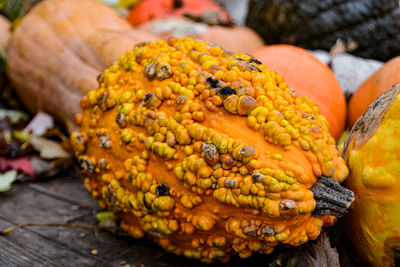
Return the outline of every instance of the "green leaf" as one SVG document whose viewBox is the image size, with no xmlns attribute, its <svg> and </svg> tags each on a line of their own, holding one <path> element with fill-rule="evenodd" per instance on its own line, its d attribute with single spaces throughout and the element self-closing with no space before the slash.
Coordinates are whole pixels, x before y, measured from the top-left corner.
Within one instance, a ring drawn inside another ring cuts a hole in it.
<svg viewBox="0 0 400 267">
<path fill-rule="evenodd" d="M 10 170 L 2 174 L 0 174 L 0 192 L 4 192 L 9 191 L 12 187 L 12 183 L 16 180 L 17 176 L 17 171 L 15 170 Z"/>
<path fill-rule="evenodd" d="M 97 221 L 98 219 L 98 224 L 99 228 L 107 230 L 111 232 L 115 231 L 116 227 L 117 229 L 116 217 L 112 211 L 101 211 L 103 212 L 98 212 L 96 215 Z"/>
<path fill-rule="evenodd" d="M 28 141 L 29 141 L 29 140 L 31 136 L 30 134 L 20 130 L 13 130 L 13 135 L 15 138 L 16 139 L 22 143 L 24 143 Z"/>
<path fill-rule="evenodd" d="M 19 18 L 23 17 L 30 9 L 35 4 L 41 1 L 42 0 L 0 0 L 0 13 L 6 17 L 12 22 Z"/>
<path fill-rule="evenodd" d="M 340 144 L 344 144 L 349 135 L 349 129 L 346 129 L 342 134 L 338 140 L 337 142 L 337 146 L 342 145 Z"/>
<path fill-rule="evenodd" d="M 29 116 L 24 112 L 18 110 L 0 109 L 0 120 L 2 120 L 6 118 L 7 117 L 9 118 L 12 125 L 16 124 L 21 121 L 27 121 L 29 118 Z"/>
<path fill-rule="evenodd" d="M 11 21 L 13 21 L 19 17 L 23 16 L 26 12 L 25 6 L 26 0 L 1 0 L 1 4 L 0 5 L 1 9 L 1 13 L 5 16 Z"/>
</svg>

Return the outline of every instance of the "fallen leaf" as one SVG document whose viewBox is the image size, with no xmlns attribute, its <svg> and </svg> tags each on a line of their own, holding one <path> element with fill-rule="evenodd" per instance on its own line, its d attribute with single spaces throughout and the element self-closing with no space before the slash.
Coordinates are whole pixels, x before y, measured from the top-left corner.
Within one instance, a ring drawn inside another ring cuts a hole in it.
<svg viewBox="0 0 400 267">
<path fill-rule="evenodd" d="M 30 136 L 31 135 L 23 131 L 19 130 L 13 130 L 13 137 L 17 140 L 23 143 L 27 142 L 28 141 L 29 141 Z"/>
<path fill-rule="evenodd" d="M 35 116 L 24 129 L 24 132 L 29 133 L 31 133 L 37 136 L 41 136 L 45 134 L 47 130 L 54 127 L 54 122 L 53 117 L 46 113 L 39 111 Z"/>
<path fill-rule="evenodd" d="M 6 117 L 2 120 L 0 120 L 0 155 L 1 155 L 13 158 L 15 157 L 24 155 L 30 151 L 30 150 L 29 146 L 23 146 L 20 141 L 15 138 L 13 134 L 14 130 L 9 117 Z"/>
<path fill-rule="evenodd" d="M 102 225 L 108 224 L 109 221 L 113 221 L 115 220 L 115 216 L 113 212 L 111 211 L 101 211 L 103 212 L 99 212 L 96 214 L 96 218 L 100 227 Z"/>
<path fill-rule="evenodd" d="M 310 245 L 309 250 L 306 250 L 304 257 L 308 263 L 310 267 L 318 267 L 322 266 L 327 267 L 335 267 L 340 266 L 339 257 L 338 253 L 336 248 L 332 248 L 328 236 L 324 231 L 319 237 L 316 243 L 312 245 Z"/>
<path fill-rule="evenodd" d="M 340 54 L 346 53 L 346 46 L 345 42 L 341 39 L 337 39 L 336 43 L 332 46 L 329 52 L 329 55 L 332 57 L 334 57 Z"/>
<path fill-rule="evenodd" d="M 33 177 L 35 176 L 35 173 L 30 159 L 26 157 L 22 157 L 20 158 L 12 159 L 4 158 L 0 158 L 0 170 L 3 172 L 9 169 L 11 169 L 17 171 L 21 171 L 26 174 Z"/>
<path fill-rule="evenodd" d="M 46 160 L 36 157 L 32 157 L 31 160 L 32 166 L 36 177 L 41 178 L 50 178 L 55 176 L 61 172 L 64 171 L 68 170 L 73 165 L 73 161 L 72 158 L 65 158 L 52 160 L 50 161 Z"/>
<path fill-rule="evenodd" d="M 9 191 L 12 187 L 12 183 L 16 180 L 17 176 L 17 171 L 13 170 L 11 170 L 1 174 L 0 175 L 0 192 L 2 192 Z"/>
<path fill-rule="evenodd" d="M 55 159 L 70 158 L 73 156 L 72 155 L 65 151 L 62 146 L 59 143 L 39 136 L 33 135 L 32 135 L 29 141 L 32 146 L 36 151 L 40 152 L 40 157 L 44 159 Z"/>
<path fill-rule="evenodd" d="M 118 230 L 118 226 L 117 219 L 113 212 L 111 211 L 103 211 L 97 213 L 96 216 L 98 223 L 98 227 L 102 229 L 104 229 L 111 232 L 115 232 Z"/>
</svg>

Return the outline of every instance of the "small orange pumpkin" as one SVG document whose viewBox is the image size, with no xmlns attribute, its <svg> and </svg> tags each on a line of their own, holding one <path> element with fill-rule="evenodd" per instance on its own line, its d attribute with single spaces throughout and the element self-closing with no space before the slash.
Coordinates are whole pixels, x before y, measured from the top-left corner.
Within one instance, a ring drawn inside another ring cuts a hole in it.
<svg viewBox="0 0 400 267">
<path fill-rule="evenodd" d="M 378 70 L 371 76 L 365 81 L 364 81 L 356 91 L 350 100 L 349 107 L 348 120 L 348 124 L 351 128 L 354 124 L 374 101 L 382 94 L 387 90 L 391 88 L 396 83 L 400 82 L 400 56 L 395 58 L 394 58 L 387 62 Z"/>
<path fill-rule="evenodd" d="M 236 26 L 230 27 L 215 25 L 208 25 L 201 23 L 194 22 L 183 17 L 175 16 L 168 16 L 161 18 L 152 20 L 137 27 L 139 29 L 148 31 L 166 41 L 170 37 L 182 37 L 187 36 L 200 39 L 205 42 L 212 42 L 220 45 L 225 49 L 234 52 L 240 52 L 247 53 L 253 50 L 264 46 L 264 42 L 258 34 L 248 27 Z"/>
<path fill-rule="evenodd" d="M 325 116 L 330 123 L 331 127 L 330 132 L 333 137 L 337 140 L 344 129 L 346 120 L 346 104 L 345 97 L 335 76 L 331 70 L 308 51 L 301 48 L 289 45 L 269 45 L 250 52 L 250 54 L 259 60 L 269 68 L 277 72 L 284 78 L 288 85 L 294 89 L 298 95 L 311 97 L 319 106 L 321 114 Z"/>
<path fill-rule="evenodd" d="M 203 16 L 207 12 L 213 12 L 213 14 L 217 16 L 218 21 L 223 24 L 231 24 L 232 21 L 228 12 L 224 10 L 221 6 L 209 0 L 143 0 L 136 6 L 131 10 L 126 19 L 130 23 L 135 26 L 142 24 L 150 20 L 160 18 L 167 15 L 175 15 L 182 16 L 186 15 L 199 16 Z"/>
</svg>

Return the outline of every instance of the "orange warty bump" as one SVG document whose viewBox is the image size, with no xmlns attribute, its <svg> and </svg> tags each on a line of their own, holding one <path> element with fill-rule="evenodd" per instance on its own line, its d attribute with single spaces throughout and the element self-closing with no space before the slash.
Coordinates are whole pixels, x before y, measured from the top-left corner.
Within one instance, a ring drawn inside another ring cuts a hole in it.
<svg viewBox="0 0 400 267">
<path fill-rule="evenodd" d="M 276 245 L 284 244 L 296 246 L 318 237 L 322 226 L 332 224 L 336 216 L 340 216 L 351 203 L 352 193 L 338 184 L 348 176 L 348 169 L 336 148 L 334 139 L 330 136 L 328 122 L 319 112 L 318 106 L 308 98 L 297 97 L 280 76 L 249 55 L 229 52 L 218 46 L 189 38 L 175 38 L 169 40 L 138 44 L 98 77 L 99 88 L 88 93 L 81 101 L 83 114 L 80 118 L 81 130 L 72 134 L 71 139 L 85 179 L 85 186 L 99 202 L 102 208 L 113 210 L 122 220 L 121 226 L 135 238 L 150 236 L 168 251 L 207 262 L 218 260 L 227 261 L 233 253 L 245 258 L 254 252 L 271 253 Z"/>
</svg>

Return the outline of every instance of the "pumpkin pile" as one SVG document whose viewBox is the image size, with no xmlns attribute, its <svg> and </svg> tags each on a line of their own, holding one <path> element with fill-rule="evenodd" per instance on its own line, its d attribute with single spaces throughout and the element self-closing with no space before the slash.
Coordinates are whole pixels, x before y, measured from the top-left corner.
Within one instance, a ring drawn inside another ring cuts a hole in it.
<svg viewBox="0 0 400 267">
<path fill-rule="evenodd" d="M 126 18 L 128 22 L 139 29 L 144 30 L 156 35 L 160 39 L 167 40 L 171 37 L 188 37 L 197 38 L 207 42 L 211 42 L 219 44 L 230 51 L 247 53 L 264 45 L 263 41 L 257 33 L 248 27 L 234 25 L 228 12 L 219 5 L 210 0 L 143 0 L 132 9 Z"/>
<path fill-rule="evenodd" d="M 332 225 L 336 216 L 341 216 L 353 199 L 352 192 L 338 185 L 348 176 L 348 170 L 335 146 L 335 142 L 329 133 L 329 123 L 319 112 L 318 106 L 309 98 L 298 97 L 278 74 L 270 70 L 249 55 L 229 52 L 218 46 L 187 38 L 175 38 L 168 41 L 138 44 L 98 77 L 99 89 L 88 92 L 80 104 L 84 113 L 76 118 L 82 129 L 71 134 L 71 141 L 82 169 L 86 187 L 103 208 L 111 209 L 122 218 L 122 227 L 137 239 L 148 235 L 168 251 L 207 262 L 218 260 L 227 261 L 232 253 L 244 258 L 256 252 L 269 254 L 278 243 L 296 246 L 317 238 L 323 225 Z"/>
<path fill-rule="evenodd" d="M 334 224 L 337 218 L 343 216 L 355 197 L 344 225 L 363 261 L 376 266 L 394 265 L 400 252 L 399 205 L 398 189 L 400 173 L 399 134 L 400 85 L 389 88 L 400 81 L 399 58 L 394 58 L 363 83 L 351 99 L 348 113 L 344 96 L 332 71 L 304 49 L 288 45 L 264 45 L 260 37 L 249 28 L 233 26 L 227 11 L 211 1 L 141 0 L 126 19 L 119 16 L 110 8 L 94 0 L 44 0 L 33 8 L 16 26 L 10 37 L 9 24 L 0 17 L 1 47 L 6 47 L 9 66 L 9 77 L 21 99 L 32 113 L 37 110 L 37 103 L 43 102 L 44 110 L 66 123 L 87 190 L 99 201 L 100 207 L 112 211 L 121 221 L 121 227 L 135 238 L 150 237 L 168 251 L 205 262 L 228 261 L 233 254 L 245 258 L 255 253 L 270 254 L 277 245 L 298 246 L 318 237 L 322 227 Z M 360 41 L 369 29 L 364 22 L 356 23 L 363 16 L 357 16 L 314 27 L 318 22 L 347 6 L 356 5 L 377 7 L 377 1 L 315 1 L 251 0 L 247 23 L 263 35 L 265 40 L 292 43 L 314 48 L 324 47 L 338 36 L 343 37 L 348 49 L 355 43 L 354 52 L 360 55 L 386 59 L 398 52 L 398 36 L 375 46 Z M 366 14 L 377 13 L 370 25 L 383 25 L 386 20 L 396 19 L 400 10 L 396 1 L 385 1 L 382 7 Z M 346 124 L 346 112 L 349 126 L 354 125 L 342 151 L 343 159 L 335 145 Z M 344 33 L 336 25 L 346 25 L 347 20 L 353 21 L 351 29 Z M 292 29 L 303 22 L 308 35 Z M 369 47 L 378 47 L 383 52 L 378 55 Z M 386 90 L 384 94 L 362 115 L 369 105 Z M 339 185 L 348 177 L 345 187 Z M 311 9 L 309 3 L 317 3 Z"/>
</svg>

